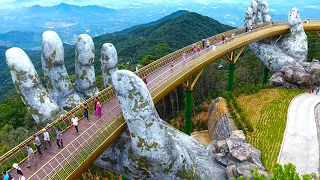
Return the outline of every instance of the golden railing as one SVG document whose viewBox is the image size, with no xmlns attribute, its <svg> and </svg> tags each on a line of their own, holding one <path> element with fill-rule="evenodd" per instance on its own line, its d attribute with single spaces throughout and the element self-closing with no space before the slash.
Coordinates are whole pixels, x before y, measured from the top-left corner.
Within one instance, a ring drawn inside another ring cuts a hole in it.
<svg viewBox="0 0 320 180">
<path fill-rule="evenodd" d="M 26 158 L 27 154 L 24 150 L 27 144 L 32 144 L 33 138 L 32 136 L 27 139 L 21 143 L 10 150 L 0 157 L 0 167 L 1 171 L 3 171 L 11 168 L 13 163 L 20 163 L 27 159 Z M 190 46 L 185 47 L 167 55 L 152 63 L 138 70 L 136 73 L 140 78 L 146 75 L 149 75 L 159 69 L 167 65 L 172 61 L 176 61 L 180 58 L 184 52 L 188 54 L 191 54 L 192 45 L 188 45 Z M 58 126 L 64 131 L 68 129 L 71 125 L 70 120 L 73 114 L 77 115 L 79 118 L 83 118 L 83 105 L 79 105 L 69 111 L 63 116 L 55 120 L 46 126 L 45 129 L 47 129 L 49 133 L 51 138 L 55 135 L 55 131 Z M 97 96 L 103 103 L 115 96 L 114 91 L 113 93 L 112 87 L 108 87 L 100 92 Z M 239 28 L 241 29 L 237 29 L 231 30 L 208 38 L 213 44 L 213 37 L 216 37 L 218 43 L 221 41 L 221 35 L 230 36 L 234 31 L 236 35 L 237 34 L 244 32 L 244 28 Z M 88 105 L 90 111 L 94 110 L 93 103 L 94 97 L 93 97 L 85 101 Z M 35 134 L 41 139 L 43 139 L 43 135 L 41 131 L 40 131 Z M 195 45 L 201 45 L 201 41 L 194 43 Z"/>
<path fill-rule="evenodd" d="M 163 96 L 165 94 L 172 89 L 172 87 L 180 83 L 185 79 L 180 77 L 186 77 L 193 73 L 199 69 L 199 64 L 204 63 L 206 59 L 210 58 L 215 51 L 204 50 L 199 54 L 192 56 L 190 60 L 179 68 L 175 65 L 175 69 L 173 73 L 170 74 L 169 78 L 161 78 L 161 81 L 157 81 L 157 83 L 151 92 L 155 102 L 159 101 Z M 135 73 L 142 78 L 145 75 L 149 75 L 161 68 L 168 65 L 171 61 L 175 61 L 181 58 L 182 54 L 185 52 L 191 54 L 192 44 L 186 47 L 176 51 L 142 68 Z M 2 171 L 8 169 L 13 163 L 25 161 L 26 154 L 23 150 L 26 145 L 32 143 L 32 137 L 30 137 L 24 141 L 14 148 L 9 151 L 5 154 L 0 157 L 0 166 Z M 70 127 L 70 120 L 72 115 L 77 113 L 78 117 L 83 117 L 83 110 L 82 105 L 80 105 L 67 112 L 64 116 L 57 119 L 45 127 L 48 131 L 52 133 L 55 129 L 55 127 L 61 126 Z M 115 96 L 115 94 L 112 89 L 112 87 L 108 87 L 102 91 L 97 95 L 103 103 Z M 234 32 L 236 35 L 243 34 L 245 30 L 244 28 L 231 30 L 214 36 L 209 38 L 212 44 L 213 37 L 216 37 L 218 43 L 221 41 L 221 36 L 224 35 L 229 37 Z M 253 32 L 255 32 L 269 27 L 272 23 L 266 23 L 255 26 Z M 114 121 L 116 122 L 120 120 L 116 119 L 111 119 L 110 123 L 106 123 L 107 127 L 104 125 L 100 130 L 102 134 L 107 128 L 110 133 L 110 128 Z M 305 27 L 311 26 L 306 30 L 313 30 L 313 24 L 320 24 L 318 20 L 311 20 L 309 24 L 304 24 Z M 85 102 L 89 105 L 89 109 L 92 111 L 93 107 L 93 99 L 95 98 L 90 98 Z M 271 26 L 287 25 L 288 27 L 288 22 L 278 22 Z M 42 133 L 40 132 L 36 133 L 41 139 Z M 202 41 L 198 41 L 200 42 L 195 43 L 196 45 L 200 45 Z M 124 121 L 122 120 L 121 128 L 124 126 Z M 112 125 L 112 129 L 116 128 Z M 90 128 L 84 132 L 85 134 Z M 101 123 L 100 120 L 96 123 Z M 206 56 L 200 56 L 204 54 Z M 170 86 L 171 88 L 166 88 Z M 9 164 L 10 166 L 6 166 Z"/>
</svg>

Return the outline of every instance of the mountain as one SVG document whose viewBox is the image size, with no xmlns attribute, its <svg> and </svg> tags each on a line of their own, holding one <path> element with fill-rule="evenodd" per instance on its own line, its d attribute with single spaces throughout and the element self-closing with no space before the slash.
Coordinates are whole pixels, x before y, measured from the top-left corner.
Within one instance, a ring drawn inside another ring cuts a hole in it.
<svg viewBox="0 0 320 180">
<path fill-rule="evenodd" d="M 151 17 L 142 12 L 130 9 L 117 10 L 109 8 L 94 5 L 84 6 L 68 5 L 70 4 L 61 3 L 61 4 L 49 7 L 45 7 L 38 5 L 33 6 L 28 8 L 16 9 L 12 11 L 4 12 L 0 13 L 0 33 L 4 34 L 11 31 L 32 31 L 36 33 L 42 33 L 47 30 L 55 30 L 59 35 L 64 43 L 74 44 L 78 35 L 81 34 L 86 33 L 93 37 L 103 34 L 119 31 L 123 29 L 131 27 L 138 24 L 141 24 L 155 20 L 154 17 Z M 159 14 L 158 16 L 164 16 L 164 14 Z"/>
<path fill-rule="evenodd" d="M 99 61 L 101 50 L 103 43 L 109 42 L 114 44 L 118 52 L 119 59 L 119 63 L 125 64 L 125 63 L 129 62 L 133 64 L 137 63 L 141 58 L 148 54 L 155 55 L 155 49 L 158 44 L 163 43 L 167 44 L 169 52 L 171 52 L 193 43 L 207 37 L 232 29 L 231 26 L 224 25 L 213 19 L 196 13 L 181 11 L 179 11 L 156 21 L 137 27 L 133 28 L 122 34 L 106 34 L 93 38 L 95 45 L 96 52 L 95 61 L 96 76 L 101 74 L 100 61 Z M 1 96 L 0 99 L 2 99 L 8 91 L 14 89 L 8 69 L 5 60 L 4 53 L 7 47 L 2 47 L 0 50 L 0 67 L 5 67 L 0 69 L 0 92 Z M 74 46 L 70 46 L 64 45 L 65 51 L 65 62 L 69 75 L 74 75 Z M 34 63 L 35 66 L 40 76 L 42 74 L 40 57 L 42 52 L 36 51 L 28 50 L 26 52 Z"/>
<path fill-rule="evenodd" d="M 19 47 L 25 49 L 31 49 L 40 46 L 41 48 L 42 35 L 39 33 L 29 31 L 25 32 L 15 31 L 10 31 L 10 32 L 2 34 L 0 34 L 0 46 L 11 47 L 15 47 L 13 46 Z"/>
<path fill-rule="evenodd" d="M 98 60 L 100 53 L 100 49 L 104 42 L 108 42 L 113 43 L 117 50 L 119 57 L 119 63 L 128 63 L 135 64 L 139 60 L 143 58 L 146 54 L 155 55 L 155 49 L 157 44 L 164 43 L 168 45 L 169 52 L 172 52 L 176 50 L 200 40 L 228 30 L 233 29 L 233 27 L 226 25 L 224 25 L 213 19 L 193 12 L 183 12 L 182 15 L 172 18 L 167 18 L 167 19 L 154 24 L 146 25 L 136 28 L 124 34 L 108 34 L 99 36 L 94 38 L 96 50 L 96 59 Z"/>
</svg>

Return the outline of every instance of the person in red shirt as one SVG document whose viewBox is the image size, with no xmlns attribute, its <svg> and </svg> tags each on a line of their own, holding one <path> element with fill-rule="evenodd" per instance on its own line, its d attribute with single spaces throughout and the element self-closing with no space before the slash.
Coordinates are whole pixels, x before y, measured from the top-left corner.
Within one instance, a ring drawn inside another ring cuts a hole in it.
<svg viewBox="0 0 320 180">
<path fill-rule="evenodd" d="M 197 48 L 198 54 L 201 50 L 200 45 L 199 44 Z"/>
<path fill-rule="evenodd" d="M 213 39 L 214 43 L 215 44 L 217 40 L 215 36 Z"/>
<path fill-rule="evenodd" d="M 223 34 L 222 37 L 221 36 L 222 39 L 223 44 L 225 41 L 225 36 Z"/>
</svg>

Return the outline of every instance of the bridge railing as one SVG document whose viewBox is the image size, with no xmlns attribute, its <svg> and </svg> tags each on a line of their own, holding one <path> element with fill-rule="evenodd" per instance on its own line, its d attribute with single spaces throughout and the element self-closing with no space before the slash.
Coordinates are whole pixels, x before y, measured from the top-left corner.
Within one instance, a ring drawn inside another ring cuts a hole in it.
<svg viewBox="0 0 320 180">
<path fill-rule="evenodd" d="M 33 138 L 34 137 L 30 137 L 0 157 L 0 167 L 2 171 L 10 169 L 13 163 L 19 163 L 25 160 L 27 155 L 26 151 L 24 149 L 27 144 L 32 144 Z M 152 63 L 142 68 L 135 73 L 141 77 L 148 75 L 163 67 L 168 65 L 171 61 L 175 61 L 181 58 L 184 52 L 188 54 L 192 53 L 192 45 L 188 46 L 167 55 Z M 49 132 L 51 137 L 55 137 L 55 128 L 59 127 L 64 130 L 67 130 L 71 125 L 70 120 L 73 114 L 77 115 L 79 118 L 83 118 L 83 109 L 82 105 L 78 105 L 63 116 L 55 120 L 49 124 L 45 127 Z M 211 44 L 213 44 L 213 37 L 216 37 L 217 43 L 221 42 L 222 35 L 230 37 L 233 32 L 236 36 L 245 32 L 245 28 L 240 28 L 238 29 L 234 29 L 205 39 L 210 39 Z M 108 87 L 100 92 L 97 96 L 103 103 L 112 98 L 116 96 L 112 88 L 113 87 Z M 89 99 L 84 103 L 87 103 L 91 112 L 94 109 L 93 104 L 94 97 Z M 264 24 L 254 25 L 254 31 L 267 26 L 271 23 L 266 23 Z M 35 134 L 38 135 L 40 139 L 43 139 L 41 130 Z M 193 44 L 201 45 L 201 41 Z"/>
<path fill-rule="evenodd" d="M 35 150 L 35 146 L 33 144 L 33 137 L 31 136 L 15 147 L 10 150 L 0 157 L 0 169 L 3 171 L 7 170 L 12 168 L 12 164 L 15 163 L 19 163 L 25 160 L 26 160 L 27 154 L 25 149 L 26 145 L 30 144 Z M 79 105 L 69 111 L 61 117 L 60 117 L 48 124 L 45 128 L 49 133 L 51 139 L 55 137 L 56 133 L 56 129 L 59 128 L 63 131 L 67 130 L 71 125 L 70 121 L 72 117 L 72 115 L 76 115 L 78 117 L 82 118 L 84 113 L 83 109 L 83 105 Z M 115 96 L 115 94 L 111 87 L 108 87 L 100 92 L 97 96 L 100 100 L 103 103 Z M 85 101 L 88 105 L 89 110 L 90 112 L 94 109 L 93 105 L 94 97 L 92 97 Z M 42 131 L 37 131 L 39 132 L 35 133 L 42 141 L 43 139 L 43 135 Z"/>
<path fill-rule="evenodd" d="M 33 138 L 32 136 L 27 139 L 0 157 L 0 167 L 2 171 L 10 169 L 13 163 L 19 163 L 26 160 L 27 154 L 25 150 L 26 145 L 33 144 Z M 168 65 L 171 61 L 175 61 L 181 58 L 182 54 L 185 53 L 190 54 L 192 50 L 192 44 L 167 55 L 152 63 L 140 69 L 136 74 L 141 77 L 148 75 L 163 67 Z M 68 129 L 71 125 L 70 120 L 73 114 L 78 116 L 76 117 L 83 118 L 83 106 L 79 105 L 69 111 L 63 116 L 59 118 L 48 124 L 45 128 L 49 133 L 52 139 L 55 135 L 56 128 L 60 128 L 64 131 Z M 116 95 L 110 86 L 100 92 L 97 96 L 103 103 Z M 232 33 L 239 34 L 243 33 L 245 31 L 243 27 L 242 29 L 237 29 L 231 30 L 205 39 L 210 39 L 211 44 L 213 44 L 213 37 L 217 38 L 217 43 L 221 42 L 222 35 L 227 36 L 231 36 Z M 91 112 L 94 109 L 93 105 L 94 97 L 87 99 L 86 102 Z M 40 131 L 35 134 L 41 139 L 43 139 L 43 135 L 41 131 Z M 196 46 L 199 45 L 201 46 L 201 41 L 194 43 Z"/>
</svg>

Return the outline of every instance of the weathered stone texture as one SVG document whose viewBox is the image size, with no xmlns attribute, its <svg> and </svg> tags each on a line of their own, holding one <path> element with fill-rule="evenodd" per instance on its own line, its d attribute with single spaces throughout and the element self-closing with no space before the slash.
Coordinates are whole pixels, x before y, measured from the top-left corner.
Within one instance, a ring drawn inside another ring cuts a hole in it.
<svg viewBox="0 0 320 180">
<path fill-rule="evenodd" d="M 210 135 L 211 140 L 215 140 L 220 141 L 218 140 L 223 140 L 230 137 L 234 128 L 233 128 L 229 118 L 228 117 L 225 105 L 225 101 L 224 99 L 219 97 L 212 102 L 209 108 L 208 125 L 209 137 Z M 220 101 L 222 100 L 223 102 Z"/>
<path fill-rule="evenodd" d="M 307 37 L 303 28 L 302 22 L 297 8 L 292 8 L 288 16 L 288 22 L 290 26 L 290 35 L 287 37 L 282 37 L 276 44 L 275 42 L 278 37 L 274 37 L 273 40 L 264 40 L 254 43 L 250 44 L 250 47 L 254 53 L 268 68 L 268 69 L 276 71 L 281 69 L 286 63 L 300 62 L 304 62 L 307 60 L 308 46 Z M 251 24 L 256 24 L 264 22 L 270 22 L 271 20 L 269 13 L 268 3 L 265 1 L 257 0 L 253 0 L 251 6 L 247 10 L 245 16 L 245 20 L 244 25 L 250 27 Z"/>
<path fill-rule="evenodd" d="M 52 120 L 65 112 L 62 108 L 60 108 L 50 96 L 42 85 L 39 77 L 30 59 L 22 49 L 14 47 L 7 50 L 5 54 L 6 58 L 6 62 L 9 68 L 12 78 L 14 84 L 18 93 L 22 99 L 22 100 L 37 123 L 48 121 Z"/>
<path fill-rule="evenodd" d="M 101 50 L 101 67 L 104 79 L 104 87 L 109 87 L 107 86 L 111 85 L 111 74 L 118 70 L 117 65 L 118 60 L 117 53 L 117 52 L 113 44 L 109 43 L 104 43 Z"/>
<path fill-rule="evenodd" d="M 60 38 L 56 32 L 52 31 L 45 31 L 42 36 L 42 52 L 41 56 L 42 68 L 43 70 L 48 92 L 55 102 L 57 102 L 60 107 L 67 108 L 71 108 L 83 102 L 83 100 L 74 90 L 74 88 L 70 80 L 64 64 L 64 51 L 62 42 Z"/>
<path fill-rule="evenodd" d="M 94 44 L 92 39 L 89 35 L 85 34 L 80 34 L 82 35 L 79 35 L 77 40 L 75 54 L 75 70 L 77 78 L 76 77 L 75 86 L 76 91 L 82 94 L 85 98 L 89 98 L 98 94 L 98 89 L 96 86 L 96 82 L 94 66 L 94 59 L 95 53 Z"/>
<path fill-rule="evenodd" d="M 175 129 L 168 124 L 161 120 L 155 108 L 150 94 L 146 86 L 142 80 L 130 71 L 124 70 L 119 70 L 112 74 L 112 84 L 116 92 L 123 114 L 125 120 L 128 126 L 128 130 L 99 157 L 95 164 L 101 167 L 115 171 L 130 179 L 136 178 L 147 179 L 226 179 L 225 169 L 216 162 L 211 152 L 189 136 Z"/>
<path fill-rule="evenodd" d="M 302 62 L 304 63 L 299 62 L 289 63 L 284 66 L 270 78 L 270 83 L 278 87 L 295 88 L 305 88 L 316 87 L 320 86 L 320 63 L 318 60 L 314 60 L 311 62 Z"/>
</svg>

